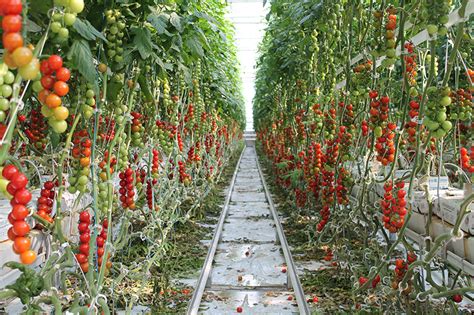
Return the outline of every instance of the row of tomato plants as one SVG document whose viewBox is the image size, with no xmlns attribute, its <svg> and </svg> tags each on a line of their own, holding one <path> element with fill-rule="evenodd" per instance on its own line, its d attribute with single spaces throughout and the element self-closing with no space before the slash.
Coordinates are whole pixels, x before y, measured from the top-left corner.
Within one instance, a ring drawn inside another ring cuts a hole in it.
<svg viewBox="0 0 474 315">
<path fill-rule="evenodd" d="M 168 281 L 160 281 L 159 274 L 166 273 L 161 267 L 175 226 L 199 214 L 199 208 L 238 146 L 243 125 L 243 105 L 230 24 L 225 20 L 225 5 L 219 1 L 161 1 L 120 2 L 69 0 L 41 1 L 4 0 L 0 3 L 3 61 L 0 65 L 1 96 L 0 123 L 0 159 L 1 167 L 0 190 L 5 206 L 10 207 L 8 236 L 13 250 L 3 250 L 12 261 L 3 267 L 20 270 L 20 278 L 0 291 L 0 299 L 8 304 L 15 296 L 20 299 L 27 314 L 52 309 L 58 314 L 66 310 L 76 313 L 114 312 L 116 307 L 129 309 L 139 301 L 142 288 L 155 280 L 157 291 L 165 291 Z M 127 295 L 125 302 L 120 287 L 126 281 L 137 281 L 138 291 Z M 39 256 L 32 247 L 33 239 L 44 239 Z M 135 251 L 130 255 L 130 245 Z"/>
<path fill-rule="evenodd" d="M 309 1 L 302 3 L 280 0 L 272 1 L 257 74 L 257 94 L 254 108 L 255 126 L 262 151 L 273 164 L 277 183 L 287 190 L 296 207 L 295 215 L 309 215 L 314 219 L 307 229 L 313 246 L 329 246 L 338 267 L 348 271 L 354 286 L 353 294 L 356 308 L 380 305 L 384 310 L 415 311 L 455 308 L 465 295 L 474 292 L 470 277 L 461 271 L 452 273 L 449 281 L 434 280 L 433 272 L 448 263 L 436 256 L 447 242 L 462 238 L 461 224 L 468 213 L 467 209 L 474 196 L 468 193 L 460 209 L 455 225 L 448 232 L 433 239 L 429 238 L 433 211 L 432 202 L 427 217 L 425 246 L 416 249 L 404 235 L 413 210 L 413 197 L 415 192 L 423 189 L 416 179 L 449 175 L 451 184 L 459 188 L 471 185 L 474 169 L 471 163 L 474 154 L 472 124 L 473 105 L 472 98 L 474 75 L 472 53 L 472 17 L 466 16 L 467 1 Z M 383 193 L 374 198 L 376 185 L 383 186 Z M 355 185 L 358 191 L 356 201 L 349 198 Z M 360 61 L 350 62 L 359 51 L 363 55 Z M 352 238 L 359 240 L 363 247 L 353 245 Z M 409 170 L 402 176 L 395 176 L 398 170 Z M 378 234 L 384 241 L 377 241 Z"/>
</svg>

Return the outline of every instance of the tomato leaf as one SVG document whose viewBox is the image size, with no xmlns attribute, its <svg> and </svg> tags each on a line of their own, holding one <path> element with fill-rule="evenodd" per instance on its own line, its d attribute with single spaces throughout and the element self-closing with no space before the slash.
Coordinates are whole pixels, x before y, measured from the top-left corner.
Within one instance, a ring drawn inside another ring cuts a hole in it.
<svg viewBox="0 0 474 315">
<path fill-rule="evenodd" d="M 106 42 L 107 41 L 104 35 L 100 32 L 92 25 L 87 20 L 83 21 L 80 19 L 78 17 L 73 25 L 74 28 L 84 39 L 93 41 L 97 39 L 98 38 Z"/>
<path fill-rule="evenodd" d="M 95 83 L 97 74 L 93 61 L 94 60 L 89 44 L 86 40 L 76 40 L 72 45 L 70 50 L 68 56 L 72 61 L 75 68 L 91 83 Z"/>
<path fill-rule="evenodd" d="M 180 32 L 182 32 L 183 31 L 181 23 L 181 19 L 178 14 L 177 14 L 174 12 L 170 14 L 170 23 Z"/>
<path fill-rule="evenodd" d="M 153 46 L 154 46 L 151 39 L 151 35 L 150 31 L 146 28 L 134 28 L 130 31 L 135 35 L 133 41 L 134 44 L 140 55 L 142 59 L 147 59 L 153 52 Z"/>
<path fill-rule="evenodd" d="M 150 14 L 147 19 L 150 24 L 154 27 L 158 34 L 162 35 L 163 34 L 172 35 L 167 31 L 167 27 L 169 16 L 166 14 L 162 13 L 160 14 Z"/>
<path fill-rule="evenodd" d="M 201 57 L 205 56 L 204 55 L 204 51 L 202 46 L 200 42 L 194 37 L 192 38 L 190 37 L 185 40 L 185 44 L 186 46 L 193 55 L 197 55 Z"/>
</svg>

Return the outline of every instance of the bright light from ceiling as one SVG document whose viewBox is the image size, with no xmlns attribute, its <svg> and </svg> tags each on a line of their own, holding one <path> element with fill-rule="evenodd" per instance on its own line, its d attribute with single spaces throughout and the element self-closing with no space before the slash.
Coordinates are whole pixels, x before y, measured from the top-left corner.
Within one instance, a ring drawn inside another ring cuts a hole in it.
<svg viewBox="0 0 474 315">
<path fill-rule="evenodd" d="M 229 2 L 229 11 L 228 18 L 235 24 L 235 38 L 243 85 L 243 93 L 245 100 L 247 126 L 247 130 L 253 130 L 252 100 L 255 94 L 255 66 L 258 55 L 258 46 L 264 34 L 265 23 L 266 7 L 264 9 L 262 0 L 235 0 Z"/>
</svg>

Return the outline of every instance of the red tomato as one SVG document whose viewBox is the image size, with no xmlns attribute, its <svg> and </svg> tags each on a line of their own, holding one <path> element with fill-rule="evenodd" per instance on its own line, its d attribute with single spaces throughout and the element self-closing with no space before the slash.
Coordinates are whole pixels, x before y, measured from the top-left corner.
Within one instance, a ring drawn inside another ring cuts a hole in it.
<svg viewBox="0 0 474 315">
<path fill-rule="evenodd" d="M 90 233 L 84 233 L 80 235 L 80 242 L 83 243 L 88 243 L 90 240 Z"/>
<path fill-rule="evenodd" d="M 56 71 L 56 79 L 61 81 L 66 82 L 70 79 L 71 75 L 70 70 L 64 67 L 63 67 Z"/>
<path fill-rule="evenodd" d="M 63 96 L 67 95 L 69 92 L 69 88 L 68 84 L 62 81 L 56 81 L 54 84 L 54 91 L 57 95 L 62 97 Z"/>
<path fill-rule="evenodd" d="M 88 255 L 89 253 L 89 244 L 87 243 L 81 243 L 81 246 L 80 244 L 79 249 L 80 253 L 85 254 L 83 255 Z"/>
<path fill-rule="evenodd" d="M 14 33 L 4 33 L 3 38 L 3 45 L 6 50 L 10 52 L 12 52 L 17 48 L 23 46 L 23 39 L 20 33 L 16 32 Z"/>
<path fill-rule="evenodd" d="M 17 191 L 14 196 L 14 199 L 16 203 L 24 205 L 28 204 L 31 200 L 32 196 L 30 192 L 26 189 L 25 190 L 24 188 Z"/>
<path fill-rule="evenodd" d="M 13 244 L 15 252 L 20 253 L 20 254 L 25 252 L 29 250 L 31 246 L 31 240 L 27 237 L 16 237 Z"/>
<path fill-rule="evenodd" d="M 6 3 L 4 9 L 4 14 L 9 15 L 20 15 L 22 12 L 22 1 L 20 0 L 8 0 L 10 1 L 5 1 Z"/>
<path fill-rule="evenodd" d="M 10 183 L 13 187 L 17 190 L 24 188 L 25 188 L 28 183 L 28 179 L 24 174 L 19 172 L 11 178 Z"/>
<path fill-rule="evenodd" d="M 2 24 L 2 28 L 5 33 L 17 32 L 21 32 L 20 31 L 22 27 L 22 17 L 19 15 L 8 15 L 3 17 Z"/>
<path fill-rule="evenodd" d="M 7 165 L 3 168 L 2 175 L 5 179 L 10 180 L 14 175 L 18 173 L 18 169 L 12 164 L 8 165 Z"/>
<path fill-rule="evenodd" d="M 27 208 L 23 205 L 19 204 L 20 205 L 15 205 L 12 210 L 11 214 L 15 221 L 16 220 L 23 220 L 28 216 L 29 212 Z"/>
<path fill-rule="evenodd" d="M 27 265 L 31 264 L 36 261 L 37 256 L 35 252 L 31 250 L 28 250 L 20 255 L 20 259 L 23 264 L 27 264 Z"/>
<path fill-rule="evenodd" d="M 79 218 L 81 222 L 84 222 L 89 224 L 90 222 L 90 216 L 89 212 L 85 211 L 84 211 L 80 213 L 80 218 Z"/>
<path fill-rule="evenodd" d="M 56 55 L 51 55 L 48 59 L 49 68 L 54 71 L 59 70 L 63 65 L 63 60 L 60 56 Z"/>
<path fill-rule="evenodd" d="M 51 90 L 53 87 L 55 83 L 55 81 L 53 77 L 49 75 L 44 75 L 41 79 L 41 84 L 44 89 Z"/>
<path fill-rule="evenodd" d="M 77 260 L 80 264 L 86 263 L 88 260 L 86 255 L 80 253 L 75 255 Z"/>
<path fill-rule="evenodd" d="M 23 220 L 19 220 L 21 221 L 16 221 L 13 225 L 13 233 L 17 236 L 23 236 L 27 235 L 30 230 L 30 228 L 28 224 Z"/>
</svg>

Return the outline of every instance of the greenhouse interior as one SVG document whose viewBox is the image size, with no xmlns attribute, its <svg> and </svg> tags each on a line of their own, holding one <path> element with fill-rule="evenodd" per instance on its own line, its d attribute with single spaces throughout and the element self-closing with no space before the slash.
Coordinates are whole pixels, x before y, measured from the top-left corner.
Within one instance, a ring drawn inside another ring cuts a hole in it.
<svg viewBox="0 0 474 315">
<path fill-rule="evenodd" d="M 0 0 L 0 309 L 0 314 L 117 314 L 121 315 L 176 314 L 474 314 L 474 0 Z"/>
</svg>

